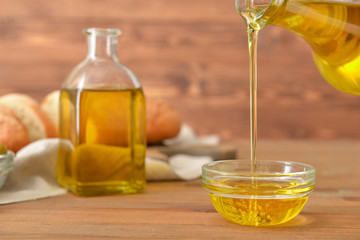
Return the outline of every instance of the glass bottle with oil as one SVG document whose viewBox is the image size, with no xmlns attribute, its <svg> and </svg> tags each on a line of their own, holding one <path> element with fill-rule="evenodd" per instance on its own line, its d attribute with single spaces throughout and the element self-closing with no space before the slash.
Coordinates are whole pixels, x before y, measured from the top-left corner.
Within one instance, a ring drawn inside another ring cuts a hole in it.
<svg viewBox="0 0 360 240">
<path fill-rule="evenodd" d="M 250 66 L 250 114 L 251 130 L 250 134 L 251 138 L 251 161 L 253 172 L 256 171 L 257 116 L 257 44 L 258 34 L 261 29 L 268 25 L 278 26 L 291 31 L 297 34 L 306 40 L 312 49 L 313 57 L 317 67 L 324 78 L 334 87 L 349 94 L 360 95 L 360 0 L 235 0 L 236 8 L 238 12 L 246 22 L 247 28 L 249 50 Z"/>
<path fill-rule="evenodd" d="M 82 31 L 87 37 L 88 52 L 85 60 L 75 67 L 62 86 L 60 97 L 59 137 L 67 142 L 59 148 L 57 175 L 59 184 L 77 195 L 82 196 L 100 195 L 118 193 L 134 193 L 142 191 L 146 185 L 145 170 L 145 154 L 146 146 L 145 123 L 145 100 L 141 86 L 134 74 L 118 60 L 116 48 L 118 36 L 122 33 L 119 29 L 106 29 L 93 28 Z"/>
<path fill-rule="evenodd" d="M 249 31 L 258 31 L 268 25 L 278 26 L 293 32 L 305 39 L 312 49 L 313 57 L 317 67 L 324 78 L 334 87 L 344 92 L 360 96 L 360 0 L 236 0 L 236 7 L 238 12 L 245 20 Z"/>
</svg>

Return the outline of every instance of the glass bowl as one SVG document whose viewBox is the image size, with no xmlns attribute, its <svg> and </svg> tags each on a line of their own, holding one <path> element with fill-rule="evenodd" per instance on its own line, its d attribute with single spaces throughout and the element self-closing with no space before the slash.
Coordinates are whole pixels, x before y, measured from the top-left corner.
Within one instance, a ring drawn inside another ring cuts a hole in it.
<svg viewBox="0 0 360 240">
<path fill-rule="evenodd" d="M 308 198 L 309 193 L 315 188 L 315 168 L 307 164 L 287 161 L 279 161 L 265 160 L 257 162 L 256 171 L 253 175 L 251 169 L 251 165 L 249 160 L 223 160 L 213 162 L 206 164 L 202 167 L 202 185 L 209 193 L 211 201 L 216 210 L 224 217 L 232 222 L 243 225 L 260 226 L 268 226 L 280 224 L 289 221 L 299 214 L 303 208 Z"/>
<path fill-rule="evenodd" d="M 9 172 L 13 167 L 14 154 L 13 153 L 9 153 L 7 154 L 0 154 L 0 190 L 3 185 L 6 179 Z"/>
</svg>

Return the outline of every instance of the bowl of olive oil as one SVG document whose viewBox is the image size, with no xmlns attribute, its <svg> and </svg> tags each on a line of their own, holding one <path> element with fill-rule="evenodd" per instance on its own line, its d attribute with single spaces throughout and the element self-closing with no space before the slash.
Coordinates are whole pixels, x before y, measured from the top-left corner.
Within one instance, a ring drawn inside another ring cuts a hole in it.
<svg viewBox="0 0 360 240">
<path fill-rule="evenodd" d="M 248 160 L 223 160 L 213 162 L 206 164 L 202 167 L 202 185 L 209 193 L 211 202 L 217 211 L 224 217 L 230 221 L 241 225 L 260 226 L 270 226 L 284 223 L 292 219 L 298 215 L 306 204 L 310 192 L 312 192 L 315 186 L 315 168 L 310 165 L 302 163 L 286 161 L 276 161 L 268 160 L 258 161 L 255 170 Z"/>
</svg>

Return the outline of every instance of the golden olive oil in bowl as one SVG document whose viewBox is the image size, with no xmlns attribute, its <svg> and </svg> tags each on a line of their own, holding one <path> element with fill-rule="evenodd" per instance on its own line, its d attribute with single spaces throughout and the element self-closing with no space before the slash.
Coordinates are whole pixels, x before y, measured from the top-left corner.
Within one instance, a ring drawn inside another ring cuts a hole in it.
<svg viewBox="0 0 360 240">
<path fill-rule="evenodd" d="M 312 166 L 302 163 L 279 161 L 258 161 L 256 174 L 252 173 L 250 161 L 246 160 L 225 160 L 210 163 L 203 166 L 202 180 L 203 186 L 209 193 L 211 201 L 216 210 L 229 221 L 243 225 L 260 226 L 269 226 L 284 223 L 296 217 L 301 211 L 307 201 L 309 193 L 314 189 L 315 183 L 315 170 Z"/>
</svg>

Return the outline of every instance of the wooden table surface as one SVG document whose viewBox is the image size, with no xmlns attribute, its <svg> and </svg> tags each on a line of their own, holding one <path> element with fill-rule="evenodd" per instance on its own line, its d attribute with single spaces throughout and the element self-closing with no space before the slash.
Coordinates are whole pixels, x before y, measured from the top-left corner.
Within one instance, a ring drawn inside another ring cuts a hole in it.
<svg viewBox="0 0 360 240">
<path fill-rule="evenodd" d="M 234 224 L 226 220 L 214 210 L 207 194 L 202 188 L 200 179 L 192 181 L 162 182 L 149 182 L 144 193 L 140 194 L 82 198 L 69 194 L 52 198 L 0 206 L 0 239 L 7 239 L 263 239 L 339 239 L 343 240 L 360 239 L 360 141 L 333 141 L 329 142 L 311 141 L 264 141 L 259 143 L 259 158 L 264 159 L 270 158 L 275 159 L 301 161 L 309 163 L 315 166 L 317 170 L 317 181 L 316 190 L 311 194 L 308 202 L 301 214 L 288 223 L 274 227 L 247 227 Z M 240 159 L 247 156 L 247 142 L 237 142 Z"/>
</svg>

